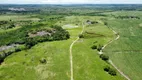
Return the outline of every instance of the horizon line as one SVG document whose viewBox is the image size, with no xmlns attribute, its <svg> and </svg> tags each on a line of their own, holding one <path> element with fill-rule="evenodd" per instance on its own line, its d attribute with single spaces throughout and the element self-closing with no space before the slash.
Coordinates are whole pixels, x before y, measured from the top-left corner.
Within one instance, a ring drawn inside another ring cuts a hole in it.
<svg viewBox="0 0 142 80">
<path fill-rule="evenodd" d="M 110 5 L 117 4 L 127 4 L 132 5 L 137 4 L 142 5 L 142 3 L 62 3 L 56 4 L 52 3 L 54 4 L 48 3 L 44 3 L 46 4 L 40 3 L 0 3 L 1 6 L 1 4 L 8 5 L 25 5 L 29 4 L 30 6 L 30 4 L 35 5 L 90 5 L 103 4 L 112 4 Z"/>
</svg>

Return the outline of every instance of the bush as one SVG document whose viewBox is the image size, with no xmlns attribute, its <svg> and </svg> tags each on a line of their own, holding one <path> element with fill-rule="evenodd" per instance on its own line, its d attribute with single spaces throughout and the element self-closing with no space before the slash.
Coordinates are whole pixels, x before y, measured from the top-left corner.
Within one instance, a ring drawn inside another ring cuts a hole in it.
<svg viewBox="0 0 142 80">
<path fill-rule="evenodd" d="M 46 63 L 46 59 L 42 58 L 40 61 L 40 63 Z"/>
<path fill-rule="evenodd" d="M 80 33 L 79 38 L 83 38 L 85 37 L 81 34 Z"/>
<path fill-rule="evenodd" d="M 102 46 L 100 44 L 97 49 L 99 52 L 102 48 Z"/>
<path fill-rule="evenodd" d="M 107 22 L 103 22 L 105 23 L 103 24 L 107 26 L 109 24 Z"/>
<path fill-rule="evenodd" d="M 4 59 L 13 53 L 12 51 L 6 52 L 4 50 L 2 54 L 0 54 L 0 65 L 4 60 Z"/>
<path fill-rule="evenodd" d="M 7 28 L 11 28 L 16 27 L 14 26 L 16 25 L 12 24 Z"/>
<path fill-rule="evenodd" d="M 105 68 L 104 66 L 104 71 L 108 72 L 110 69 L 109 65 L 108 67 L 107 65 Z"/>
<path fill-rule="evenodd" d="M 106 66 L 105 68 L 104 66 L 104 71 L 109 72 L 107 73 L 113 76 L 116 76 L 117 75 L 116 71 L 108 66 Z"/>
<path fill-rule="evenodd" d="M 97 24 L 99 22 L 95 21 L 92 21 L 91 24 Z"/>
<path fill-rule="evenodd" d="M 108 72 L 110 75 L 115 76 L 116 76 L 116 71 L 114 69 L 110 68 Z"/>
<path fill-rule="evenodd" d="M 70 37 L 69 31 L 68 33 L 66 30 L 66 39 L 69 39 Z"/>
<path fill-rule="evenodd" d="M 24 40 L 18 40 L 20 41 L 16 41 L 15 44 L 25 44 Z"/>
<path fill-rule="evenodd" d="M 37 45 L 37 41 L 32 38 L 27 38 L 25 44 L 26 48 L 28 49 L 35 45 L 36 43 Z"/>
<path fill-rule="evenodd" d="M 90 48 L 95 49 L 97 49 L 97 47 L 98 46 L 94 45 Z"/>
<path fill-rule="evenodd" d="M 13 52 L 14 54 L 14 51 L 10 51 L 4 54 L 8 55 L 7 56 L 12 54 Z M 6 56 L 5 55 L 5 57 L 6 57 Z"/>
<path fill-rule="evenodd" d="M 16 48 L 15 51 L 16 52 L 18 52 L 22 50 L 20 48 Z"/>
<path fill-rule="evenodd" d="M 105 61 L 109 60 L 109 56 L 102 54 L 101 53 L 100 58 Z"/>
</svg>

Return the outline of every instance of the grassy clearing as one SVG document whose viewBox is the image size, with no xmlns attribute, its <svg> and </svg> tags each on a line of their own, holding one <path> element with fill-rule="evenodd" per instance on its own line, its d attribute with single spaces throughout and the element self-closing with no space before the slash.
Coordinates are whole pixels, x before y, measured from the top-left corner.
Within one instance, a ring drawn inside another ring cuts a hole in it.
<svg viewBox="0 0 142 80">
<path fill-rule="evenodd" d="M 80 26 L 69 24 L 65 25 L 62 27 L 65 29 L 76 28 Z"/>
</svg>

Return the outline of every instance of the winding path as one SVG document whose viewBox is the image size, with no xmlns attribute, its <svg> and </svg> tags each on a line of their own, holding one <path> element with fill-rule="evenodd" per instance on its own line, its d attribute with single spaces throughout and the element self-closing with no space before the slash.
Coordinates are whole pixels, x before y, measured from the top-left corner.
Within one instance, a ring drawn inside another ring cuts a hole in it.
<svg viewBox="0 0 142 80">
<path fill-rule="evenodd" d="M 120 37 L 119 33 L 118 35 L 117 32 L 110 28 L 109 29 L 113 31 L 116 36 L 117 34 L 117 37 L 113 40 L 109 41 L 108 43 L 103 46 L 99 53 L 99 54 L 103 54 L 103 51 L 107 45 L 111 44 L 112 42 L 119 39 Z M 128 80 L 132 80 L 126 75 L 119 69 L 117 67 L 110 59 L 109 62 L 120 74 Z"/>
<path fill-rule="evenodd" d="M 110 59 L 109 62 L 120 74 L 128 80 L 132 80 L 130 78 L 117 68 L 117 67 Z"/>
<path fill-rule="evenodd" d="M 70 76 L 71 80 L 74 80 L 73 75 L 73 62 L 72 49 L 74 45 L 79 39 L 79 37 L 77 37 L 77 39 L 73 41 L 71 45 L 70 46 L 70 50 L 69 48 L 70 54 L 70 66 L 71 78 Z M 114 41 L 119 39 L 120 37 L 120 35 L 118 35 L 117 32 L 110 28 L 109 29 L 113 31 L 115 35 L 117 35 L 117 37 L 113 40 L 109 41 L 108 43 L 103 46 L 99 53 L 99 54 L 103 54 L 103 49 L 104 51 L 105 47 L 112 43 Z M 119 69 L 117 67 L 110 59 L 109 62 L 120 74 L 128 80 L 132 80 L 126 75 Z M 81 33 L 79 34 L 82 34 L 84 30 L 84 26 L 85 27 L 82 21 L 82 28 L 83 26 Z"/>
<path fill-rule="evenodd" d="M 74 80 L 73 75 L 73 62 L 72 49 L 74 45 L 79 39 L 79 37 L 77 37 L 77 39 L 73 41 L 71 45 L 70 46 L 70 50 L 69 48 L 70 54 L 70 68 L 71 76 L 71 80 Z M 85 27 L 82 21 L 82 26 L 83 28 L 80 34 L 82 34 L 84 30 L 84 26 Z"/>
</svg>

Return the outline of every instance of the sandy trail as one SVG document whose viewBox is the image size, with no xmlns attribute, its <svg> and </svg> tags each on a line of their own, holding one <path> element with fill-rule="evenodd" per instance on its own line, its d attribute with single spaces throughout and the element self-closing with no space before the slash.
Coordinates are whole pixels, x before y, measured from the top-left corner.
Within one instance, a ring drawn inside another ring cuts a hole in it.
<svg viewBox="0 0 142 80">
<path fill-rule="evenodd" d="M 132 80 L 120 70 L 119 70 L 115 64 L 110 60 L 109 61 L 109 62 L 120 74 L 128 80 Z"/>
<path fill-rule="evenodd" d="M 79 39 L 79 37 L 77 37 L 77 39 L 73 41 L 71 45 L 70 46 L 70 50 L 69 48 L 70 54 L 70 68 L 71 76 L 71 80 L 74 80 L 73 75 L 73 62 L 72 49 L 74 45 Z M 84 30 L 84 26 L 85 27 L 82 21 L 82 26 L 83 28 L 80 34 L 82 34 Z"/>
<path fill-rule="evenodd" d="M 110 28 L 109 29 L 113 31 L 113 32 L 117 37 L 113 40 L 109 41 L 108 43 L 103 46 L 99 53 L 99 54 L 103 54 L 103 49 L 104 51 L 105 47 L 112 43 L 114 41 L 119 39 L 120 37 L 120 36 L 117 32 Z M 120 74 L 128 80 L 132 80 L 126 75 L 119 69 L 117 67 L 110 59 L 109 62 Z"/>
</svg>

